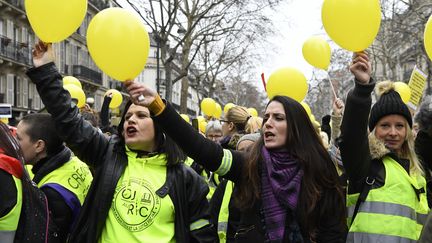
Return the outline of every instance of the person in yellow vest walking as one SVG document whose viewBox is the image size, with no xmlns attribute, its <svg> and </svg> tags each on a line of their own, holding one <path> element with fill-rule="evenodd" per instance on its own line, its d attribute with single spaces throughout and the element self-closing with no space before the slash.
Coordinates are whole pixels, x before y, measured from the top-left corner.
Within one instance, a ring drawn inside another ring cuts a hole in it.
<svg viewBox="0 0 432 243">
<path fill-rule="evenodd" d="M 419 238 L 424 222 L 429 211 L 427 199 L 425 174 L 414 148 L 414 138 L 411 130 L 412 124 L 412 119 L 410 111 L 394 88 L 393 83 L 388 81 L 377 84 L 377 94 L 381 96 L 370 111 L 371 101 L 371 96 L 375 83 L 371 76 L 371 64 L 366 52 L 355 53 L 350 69 L 355 77 L 355 88 L 348 93 L 345 111 L 341 128 L 341 138 L 340 149 L 343 163 L 349 179 L 347 200 L 349 233 L 346 242 L 380 242 L 384 243 L 405 242 L 416 242 Z M 368 137 L 368 126 L 370 132 Z"/>
<path fill-rule="evenodd" d="M 32 179 L 45 194 L 47 197 L 54 224 L 58 227 L 54 229 L 50 233 L 57 242 L 65 242 L 71 227 L 77 217 L 91 184 L 93 178 L 88 166 L 72 154 L 69 148 L 63 145 L 63 142 L 56 132 L 54 122 L 50 114 L 29 114 L 20 121 L 17 127 L 17 138 L 21 146 L 26 163 L 33 165 L 32 170 L 34 176 Z"/>
</svg>

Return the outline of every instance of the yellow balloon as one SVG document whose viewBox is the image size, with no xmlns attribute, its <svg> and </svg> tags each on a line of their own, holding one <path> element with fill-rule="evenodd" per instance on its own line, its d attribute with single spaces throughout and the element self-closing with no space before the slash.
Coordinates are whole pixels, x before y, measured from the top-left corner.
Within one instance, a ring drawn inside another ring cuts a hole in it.
<svg viewBox="0 0 432 243">
<path fill-rule="evenodd" d="M 122 81 L 133 79 L 141 73 L 145 66 L 149 52 L 150 45 L 149 36 L 141 19 L 129 10 L 121 8 L 109 8 L 97 13 L 90 23 L 87 32 L 87 44 L 89 52 L 94 61 L 100 69 L 113 78 L 117 80 Z"/>
<path fill-rule="evenodd" d="M 303 56 L 308 63 L 317 68 L 324 69 L 322 70 L 327 70 L 328 67 L 330 63 L 331 55 L 331 50 L 330 46 L 325 39 L 321 37 L 315 36 L 310 38 L 303 44 L 303 46 L 302 50 Z"/>
<path fill-rule="evenodd" d="M 227 103 L 224 107 L 224 114 L 228 113 L 229 109 L 230 109 L 236 105 L 232 103 Z"/>
<path fill-rule="evenodd" d="M 87 0 L 25 0 L 25 8 L 28 19 L 33 30 L 42 41 L 50 43 L 55 42 L 59 42 L 65 39 L 75 32 L 81 24 L 87 12 Z"/>
<path fill-rule="evenodd" d="M 308 116 L 311 116 L 312 114 L 310 106 L 306 103 L 302 101 L 302 102 L 299 103 L 302 105 L 306 112 Z"/>
<path fill-rule="evenodd" d="M 123 101 L 123 97 L 121 93 L 117 90 L 115 89 L 111 89 L 107 91 L 104 96 L 106 96 L 111 93 L 112 94 L 112 98 L 110 104 L 109 103 L 109 108 L 114 109 L 119 107 Z"/>
<path fill-rule="evenodd" d="M 206 121 L 202 121 L 200 122 L 199 123 L 199 130 L 203 133 L 207 132 L 206 131 L 206 127 L 208 123 Z"/>
<path fill-rule="evenodd" d="M 80 88 L 75 85 L 71 84 L 68 84 L 63 86 L 65 90 L 67 90 L 70 94 L 72 98 L 78 100 L 77 107 L 81 108 L 84 107 L 86 99 L 86 97 L 84 91 Z"/>
<path fill-rule="evenodd" d="M 372 44 L 379 30 L 381 21 L 381 9 L 379 0 L 324 0 L 322 8 L 322 22 L 327 33 L 333 41 L 343 48 L 350 51 L 356 52 L 364 50 Z"/>
<path fill-rule="evenodd" d="M 410 100 L 411 96 L 411 91 L 409 87 L 406 83 L 402 82 L 396 82 L 394 83 L 395 89 L 395 91 L 398 92 L 401 97 L 402 101 L 406 104 Z"/>
<path fill-rule="evenodd" d="M 219 119 L 221 117 L 222 113 L 222 109 L 220 105 L 221 104 L 216 103 L 216 107 L 214 115 L 215 118 Z"/>
<path fill-rule="evenodd" d="M 216 102 L 211 98 L 204 98 L 201 102 L 201 106 L 200 106 L 203 113 L 208 116 L 213 116 L 216 110 Z"/>
<path fill-rule="evenodd" d="M 424 35 L 424 44 L 426 52 L 430 59 L 432 60 L 432 16 L 430 16 L 425 28 Z"/>
<path fill-rule="evenodd" d="M 184 114 L 180 114 L 180 115 L 185 121 L 189 123 L 190 121 L 190 119 L 188 115 Z"/>
<path fill-rule="evenodd" d="M 75 85 L 80 88 L 82 89 L 82 85 L 80 81 L 76 78 L 72 76 L 66 76 L 64 77 L 63 78 L 63 85 L 71 84 Z"/>
<path fill-rule="evenodd" d="M 287 68 L 282 68 L 272 73 L 269 78 L 267 84 L 267 93 L 270 100 L 277 95 L 287 96 L 298 101 L 299 102 L 303 100 L 307 93 L 308 87 L 306 79 L 302 72 L 294 68 L 286 67 Z"/>
<path fill-rule="evenodd" d="M 248 111 L 250 115 L 254 117 L 258 117 L 258 113 L 256 109 L 254 108 L 247 108 Z"/>
</svg>

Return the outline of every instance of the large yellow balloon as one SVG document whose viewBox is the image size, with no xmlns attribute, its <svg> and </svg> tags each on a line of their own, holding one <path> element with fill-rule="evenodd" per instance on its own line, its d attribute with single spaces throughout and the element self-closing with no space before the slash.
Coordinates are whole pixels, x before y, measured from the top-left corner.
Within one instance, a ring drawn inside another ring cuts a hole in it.
<svg viewBox="0 0 432 243">
<path fill-rule="evenodd" d="M 296 100 L 299 102 L 303 100 L 307 93 L 308 89 L 307 81 L 303 73 L 296 69 L 289 67 L 285 67 L 287 68 L 282 68 L 272 73 L 269 78 L 267 84 L 267 93 L 270 100 L 277 95 L 287 96 Z"/>
<path fill-rule="evenodd" d="M 258 117 L 258 113 L 256 109 L 254 108 L 247 108 L 248 111 L 250 115 L 254 117 Z"/>
<path fill-rule="evenodd" d="M 86 99 L 86 97 L 84 91 L 80 88 L 75 85 L 71 84 L 68 84 L 63 86 L 65 90 L 67 90 L 70 94 L 72 98 L 77 100 L 77 107 L 81 108 L 84 107 Z"/>
<path fill-rule="evenodd" d="M 322 8 L 322 21 L 325 29 L 330 38 L 343 48 L 350 51 L 356 52 L 364 50 L 372 44 L 379 30 L 381 21 L 381 15 L 380 0 L 324 0 Z"/>
<path fill-rule="evenodd" d="M 204 114 L 208 116 L 213 116 L 216 110 L 216 102 L 211 98 L 204 98 L 201 102 L 201 109 Z"/>
<path fill-rule="evenodd" d="M 310 106 L 306 103 L 302 101 L 302 102 L 299 103 L 302 105 L 306 112 L 308 116 L 311 116 L 312 114 Z"/>
<path fill-rule="evenodd" d="M 218 119 L 221 117 L 222 113 L 222 109 L 220 105 L 221 104 L 216 103 L 216 108 L 214 113 L 214 117 Z"/>
<path fill-rule="evenodd" d="M 145 66 L 149 52 L 150 44 L 148 34 L 142 21 L 134 13 L 129 10 L 118 8 L 109 8 L 97 13 L 90 23 L 87 32 L 87 43 L 90 54 L 94 61 L 100 69 L 113 78 L 117 80 L 122 81 L 133 79 L 141 73 Z"/>
<path fill-rule="evenodd" d="M 410 100 L 411 96 L 411 91 L 409 87 L 406 83 L 402 82 L 396 82 L 394 83 L 395 89 L 395 91 L 398 92 L 401 97 L 402 101 L 406 104 Z"/>
<path fill-rule="evenodd" d="M 424 37 L 424 44 L 426 52 L 430 59 L 432 60 L 432 16 L 430 16 L 425 28 Z"/>
<path fill-rule="evenodd" d="M 227 103 L 224 107 L 224 114 L 227 114 L 229 110 L 230 109 L 236 105 L 232 103 Z"/>
<path fill-rule="evenodd" d="M 200 132 L 205 133 L 206 131 L 206 127 L 208 123 L 206 121 L 202 121 L 200 122 L 199 123 L 199 128 Z"/>
<path fill-rule="evenodd" d="M 32 28 L 36 34 L 42 41 L 51 43 L 54 42 L 59 42 L 65 39 L 75 32 L 81 24 L 87 12 L 87 0 L 25 0 L 25 8 L 28 19 Z"/>
<path fill-rule="evenodd" d="M 329 45 L 325 39 L 321 37 L 315 36 L 310 38 L 303 44 L 303 46 L 302 50 L 303 56 L 308 63 L 317 68 L 324 69 L 322 70 L 327 70 L 328 67 L 330 63 L 331 55 L 331 49 Z"/>
<path fill-rule="evenodd" d="M 80 88 L 82 89 L 82 85 L 80 81 L 76 78 L 72 76 L 66 76 L 64 77 L 63 78 L 63 85 L 71 84 L 75 85 Z"/>
<path fill-rule="evenodd" d="M 117 90 L 115 89 L 111 89 L 107 91 L 104 96 L 106 96 L 111 93 L 112 94 L 112 98 L 110 104 L 109 103 L 109 108 L 114 109 L 119 107 L 123 101 L 123 97 L 121 93 Z"/>
</svg>

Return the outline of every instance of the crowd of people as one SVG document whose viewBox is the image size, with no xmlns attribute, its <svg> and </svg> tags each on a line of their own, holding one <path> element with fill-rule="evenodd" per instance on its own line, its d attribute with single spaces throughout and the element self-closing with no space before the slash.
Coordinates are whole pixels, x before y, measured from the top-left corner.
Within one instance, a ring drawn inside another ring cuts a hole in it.
<svg viewBox="0 0 432 243">
<path fill-rule="evenodd" d="M 54 55 L 51 45 L 40 42 L 33 47 L 34 67 L 28 70 L 27 75 L 35 85 L 48 113 L 29 114 L 18 122 L 15 136 L 5 124 L 0 123 L 0 181 L 3 185 L 0 191 L 0 242 L 248 242 L 432 242 L 432 217 L 429 213 L 432 202 L 431 186 L 432 142 L 432 101 L 426 99 L 416 113 L 409 109 L 396 91 L 392 82 L 376 82 L 371 76 L 371 62 L 366 52 L 355 53 L 350 68 L 355 84 L 344 102 L 341 98 L 334 101 L 331 114 L 323 118 L 321 124 L 314 124 L 301 104 L 290 97 L 276 96 L 270 99 L 261 118 L 251 116 L 245 107 L 234 106 L 219 120 L 210 118 L 204 134 L 193 127 L 178 114 L 170 103 L 165 101 L 154 91 L 142 84 L 131 80 L 124 82 L 130 97 L 125 106 L 117 127 L 110 126 L 108 107 L 111 97 L 106 96 L 100 115 L 89 107 L 79 110 L 63 86 L 62 78 L 54 63 Z M 372 95 L 374 89 L 379 98 L 372 106 Z"/>
</svg>

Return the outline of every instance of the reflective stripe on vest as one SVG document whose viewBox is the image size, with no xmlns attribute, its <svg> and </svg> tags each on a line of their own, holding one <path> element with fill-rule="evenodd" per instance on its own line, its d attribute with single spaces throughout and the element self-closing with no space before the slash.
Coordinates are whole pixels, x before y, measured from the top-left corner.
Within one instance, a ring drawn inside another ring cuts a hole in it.
<svg viewBox="0 0 432 243">
<path fill-rule="evenodd" d="M 1 218 L 0 219 L 0 238 L 2 243 L 13 243 L 14 241 L 15 233 L 17 229 L 19 221 L 21 211 L 22 207 L 22 184 L 20 180 L 14 176 L 11 176 L 14 180 L 17 191 L 17 202 L 10 212 L 6 215 Z"/>
<path fill-rule="evenodd" d="M 229 213 L 229 205 L 234 185 L 233 182 L 228 180 L 226 184 L 226 185 L 223 198 L 218 217 L 218 232 L 219 238 L 221 243 L 226 242 L 226 238 L 228 225 Z"/>
<path fill-rule="evenodd" d="M 72 159 L 57 169 L 53 171 L 44 177 L 38 184 L 39 187 L 41 187 L 45 184 L 51 183 L 55 183 L 60 185 L 67 189 L 76 195 L 82 205 L 89 189 L 93 178 L 88 166 L 84 163 L 75 156 L 71 158 Z"/>
<path fill-rule="evenodd" d="M 420 193 L 418 200 L 415 190 L 426 189 L 426 182 L 424 176 L 416 175 L 409 176 L 405 169 L 397 162 L 386 155 L 382 161 L 384 165 L 386 176 L 384 186 L 370 190 L 365 202 L 360 205 L 358 213 L 349 230 L 347 242 L 392 242 L 410 242 L 418 240 L 429 210 L 426 197 L 426 193 Z M 349 194 L 347 198 L 348 216 L 348 225 L 351 225 L 351 219 L 359 194 Z"/>
<path fill-rule="evenodd" d="M 395 236 L 383 235 L 367 233 L 354 232 L 349 234 L 347 240 L 347 242 L 368 242 L 372 243 L 377 242 L 383 242 L 402 243 L 415 243 L 418 241 Z"/>
</svg>

